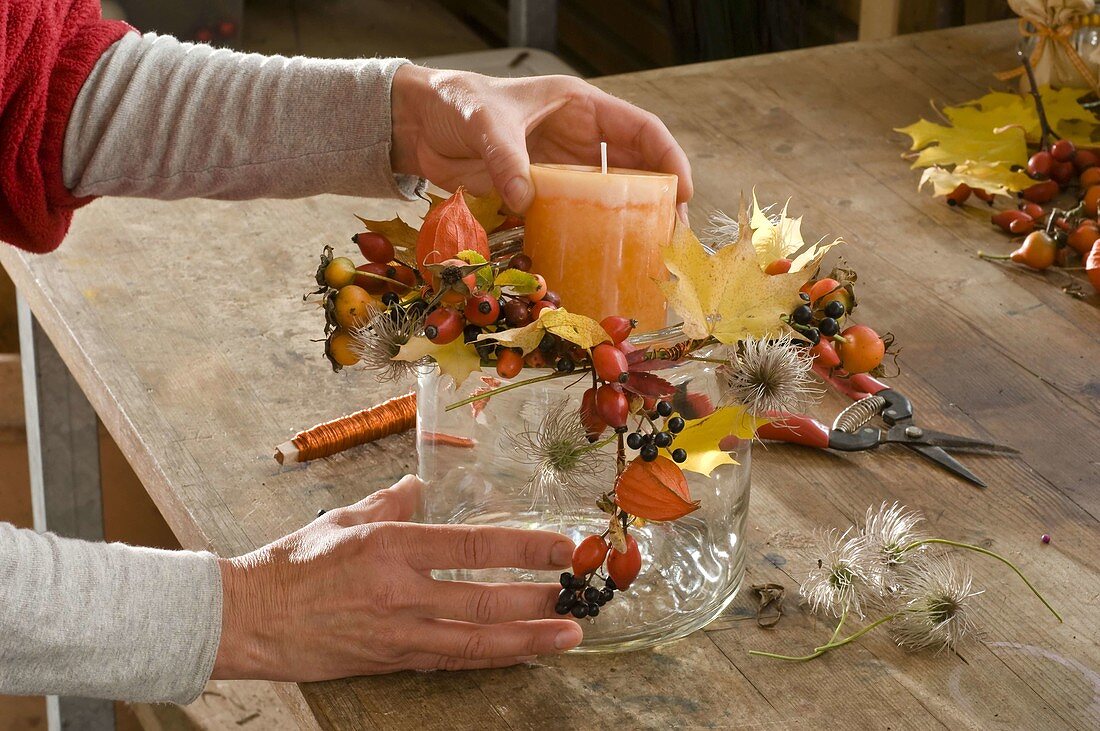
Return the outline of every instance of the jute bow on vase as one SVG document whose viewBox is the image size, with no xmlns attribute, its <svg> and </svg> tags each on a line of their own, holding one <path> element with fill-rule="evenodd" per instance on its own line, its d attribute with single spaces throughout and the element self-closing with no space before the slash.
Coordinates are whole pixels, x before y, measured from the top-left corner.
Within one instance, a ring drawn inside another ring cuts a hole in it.
<svg viewBox="0 0 1100 731">
<path fill-rule="evenodd" d="M 1029 58 L 1038 86 L 1098 88 L 1097 74 L 1092 65 L 1081 57 L 1074 46 L 1073 37 L 1078 29 L 1081 18 L 1094 10 L 1095 0 L 1009 0 L 1009 5 L 1020 17 L 1019 25 L 1022 37 L 1035 39 Z M 1031 90 L 1022 66 L 996 75 L 1003 80 L 1019 77 L 1022 93 Z"/>
</svg>

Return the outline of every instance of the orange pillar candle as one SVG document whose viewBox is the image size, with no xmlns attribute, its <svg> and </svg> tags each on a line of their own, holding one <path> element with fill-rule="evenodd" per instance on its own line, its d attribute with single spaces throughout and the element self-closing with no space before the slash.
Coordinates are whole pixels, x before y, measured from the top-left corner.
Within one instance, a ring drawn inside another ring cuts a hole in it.
<svg viewBox="0 0 1100 731">
<path fill-rule="evenodd" d="M 639 320 L 639 331 L 645 332 L 665 327 L 667 303 L 656 282 L 667 276 L 659 251 L 670 239 L 675 221 L 676 175 L 611 168 L 604 174 L 599 167 L 539 164 L 530 167 L 536 196 L 526 215 L 525 251 L 533 260 L 533 270 L 544 276 L 550 289 L 559 294 L 564 308 L 599 320 L 608 315 L 622 315 Z"/>
</svg>

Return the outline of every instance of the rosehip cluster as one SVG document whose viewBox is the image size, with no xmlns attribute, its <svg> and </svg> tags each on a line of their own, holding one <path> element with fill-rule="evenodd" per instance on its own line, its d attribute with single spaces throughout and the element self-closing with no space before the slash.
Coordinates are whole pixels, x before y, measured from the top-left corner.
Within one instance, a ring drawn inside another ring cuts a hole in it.
<svg viewBox="0 0 1100 731">
<path fill-rule="evenodd" d="M 572 560 L 573 572 L 565 572 L 560 575 L 561 590 L 554 610 L 561 615 L 570 614 L 576 618 L 595 617 L 599 615 L 601 607 L 612 599 L 615 591 L 626 590 L 637 577 L 641 568 L 641 554 L 637 543 L 633 536 L 625 536 L 626 550 L 621 552 L 612 548 L 603 535 L 591 535 L 580 542 L 575 549 Z M 597 580 L 596 571 L 606 563 L 607 574 L 602 587 L 594 586 L 593 582 Z"/>
</svg>

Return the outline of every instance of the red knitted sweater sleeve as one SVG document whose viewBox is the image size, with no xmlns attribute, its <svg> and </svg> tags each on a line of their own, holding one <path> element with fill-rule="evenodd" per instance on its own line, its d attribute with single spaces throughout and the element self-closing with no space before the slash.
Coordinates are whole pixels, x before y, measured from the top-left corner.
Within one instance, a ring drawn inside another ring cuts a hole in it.
<svg viewBox="0 0 1100 731">
<path fill-rule="evenodd" d="M 63 142 L 71 110 L 82 85 L 104 51 L 131 28 L 123 22 L 101 20 L 99 0 L 0 0 L 0 239 L 32 252 L 48 252 L 59 246 L 69 227 L 74 210 L 92 199 L 74 197 L 64 186 L 62 175 Z"/>
</svg>

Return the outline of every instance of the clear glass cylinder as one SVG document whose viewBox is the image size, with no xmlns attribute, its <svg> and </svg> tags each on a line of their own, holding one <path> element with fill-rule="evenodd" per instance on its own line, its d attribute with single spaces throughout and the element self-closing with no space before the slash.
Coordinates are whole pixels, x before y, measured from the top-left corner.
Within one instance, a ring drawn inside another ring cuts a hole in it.
<svg viewBox="0 0 1100 731">
<path fill-rule="evenodd" d="M 575 541 L 606 531 L 609 517 L 595 506 L 598 492 L 564 512 L 548 502 L 535 500 L 523 488 L 534 467 L 518 458 L 510 437 L 534 429 L 549 410 L 568 408 L 578 410 L 588 379 L 560 378 L 527 385 L 493 396 L 476 417 L 470 404 L 447 412 L 447 406 L 464 399 L 496 379 L 496 371 L 475 372 L 459 390 L 433 366 L 421 371 L 418 383 L 418 425 L 419 475 L 427 484 L 423 494 L 422 519 L 429 523 L 491 525 L 560 531 Z M 630 528 L 643 556 L 642 572 L 627 591 L 619 592 L 597 617 L 586 620 L 584 641 L 577 652 L 605 652 L 641 649 L 681 638 L 714 620 L 736 596 L 744 573 L 745 548 L 742 540 L 748 508 L 751 442 L 730 437 L 722 445 L 738 463 L 720 466 L 709 476 L 686 471 L 692 499 L 701 501 L 699 509 L 678 520 Z M 683 361 L 657 372 L 692 398 L 672 402 L 684 416 L 703 399 L 717 405 L 719 380 L 715 365 L 698 361 Z M 497 569 L 438 572 L 438 577 L 453 580 L 558 582 L 558 573 Z M 676 341 L 678 333 L 671 330 L 641 338 L 644 345 Z M 520 381 L 550 372 L 526 369 L 515 380 Z M 615 474 L 613 465 L 602 491 L 612 488 Z M 613 455 L 615 442 L 602 447 Z"/>
</svg>

